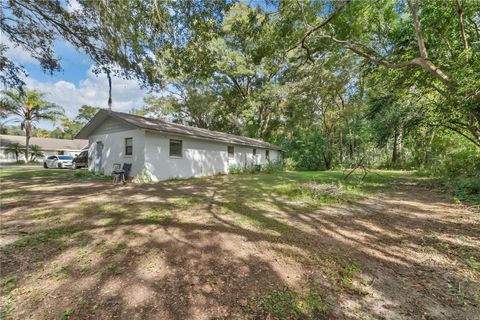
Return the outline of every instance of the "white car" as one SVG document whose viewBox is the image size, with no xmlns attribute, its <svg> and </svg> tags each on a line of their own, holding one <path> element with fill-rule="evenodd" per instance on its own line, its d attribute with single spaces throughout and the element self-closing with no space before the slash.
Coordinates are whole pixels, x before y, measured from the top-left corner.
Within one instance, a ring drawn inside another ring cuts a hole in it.
<svg viewBox="0 0 480 320">
<path fill-rule="evenodd" d="M 71 168 L 72 166 L 72 160 L 75 159 L 71 156 L 65 155 L 56 155 L 54 156 L 50 156 L 45 159 L 43 164 L 45 169 L 46 168 Z"/>
</svg>

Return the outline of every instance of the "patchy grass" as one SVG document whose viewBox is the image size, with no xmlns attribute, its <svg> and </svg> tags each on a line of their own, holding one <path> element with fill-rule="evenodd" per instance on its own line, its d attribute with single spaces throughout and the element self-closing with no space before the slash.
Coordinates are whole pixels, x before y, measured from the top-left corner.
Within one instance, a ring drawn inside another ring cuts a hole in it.
<svg viewBox="0 0 480 320">
<path fill-rule="evenodd" d="M 1 280 L 0 283 L 3 293 L 6 294 L 10 293 L 15 287 L 16 289 L 17 281 L 17 277 L 14 273 L 13 275 L 8 276 Z"/>
<path fill-rule="evenodd" d="M 295 171 L 231 175 L 143 184 L 130 184 L 118 187 L 97 177 L 69 170 L 15 170 L 0 170 L 2 182 L 2 221 L 0 258 L 2 283 L 1 319 L 46 318 L 64 319 L 109 318 L 131 319 L 135 317 L 166 319 L 224 318 L 247 319 L 396 318 L 435 317 L 433 310 L 439 310 L 446 318 L 473 318 L 478 312 L 480 286 L 479 249 L 480 222 L 478 215 L 450 203 L 445 197 L 417 184 L 420 180 L 408 172 L 374 171 L 362 182 L 358 173 L 346 182 L 342 171 L 323 172 Z"/>
<path fill-rule="evenodd" d="M 326 304 L 323 293 L 318 291 L 309 291 L 303 294 L 301 294 L 287 287 L 282 287 L 277 289 L 276 289 L 265 295 L 260 297 L 251 304 L 249 311 L 253 313 L 259 318 L 272 318 L 281 320 L 298 319 L 317 319 L 325 317 L 330 307 Z"/>
</svg>

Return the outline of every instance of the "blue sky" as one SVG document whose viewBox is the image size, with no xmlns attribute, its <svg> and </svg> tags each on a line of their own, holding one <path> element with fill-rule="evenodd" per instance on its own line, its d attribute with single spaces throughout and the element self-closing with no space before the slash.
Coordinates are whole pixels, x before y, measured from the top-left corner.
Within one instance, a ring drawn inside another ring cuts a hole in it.
<svg viewBox="0 0 480 320">
<path fill-rule="evenodd" d="M 88 56 L 77 50 L 68 43 L 61 41 L 56 42 L 55 51 L 61 62 L 62 70 L 53 74 L 43 72 L 38 62 L 30 56 L 28 52 L 19 47 L 14 47 L 6 39 L 2 39 L 10 48 L 7 54 L 13 61 L 27 69 L 28 76 L 25 80 L 28 89 L 36 89 L 46 94 L 45 98 L 62 106 L 69 118 L 74 118 L 79 108 L 84 104 L 106 108 L 108 97 L 108 82 L 105 74 L 95 75 L 92 71 L 92 62 Z M 128 80 L 112 77 L 112 90 L 113 110 L 127 112 L 133 108 L 137 108 L 143 106 L 143 98 L 147 95 L 147 91 L 140 88 L 135 80 Z M 41 122 L 38 127 L 51 129 L 56 125 L 48 122 Z"/>
</svg>

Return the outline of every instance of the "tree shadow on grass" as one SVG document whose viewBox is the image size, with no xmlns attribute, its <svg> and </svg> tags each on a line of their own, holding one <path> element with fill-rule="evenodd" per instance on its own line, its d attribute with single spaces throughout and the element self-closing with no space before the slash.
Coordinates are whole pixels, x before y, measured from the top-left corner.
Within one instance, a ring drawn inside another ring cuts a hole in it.
<svg viewBox="0 0 480 320">
<path fill-rule="evenodd" d="M 239 318 L 265 315 L 257 302 L 277 288 L 288 286 L 300 291 L 310 290 L 324 292 L 331 309 L 330 317 L 351 317 L 358 313 L 376 318 L 400 318 L 419 317 L 425 313 L 434 318 L 469 318 L 478 308 L 474 290 L 479 289 L 475 272 L 471 281 L 450 263 L 423 261 L 405 247 L 414 250 L 425 246 L 425 234 L 448 237 L 461 236 L 466 238 L 464 247 L 477 257 L 474 244 L 478 239 L 478 221 L 454 221 L 434 212 L 443 202 L 437 198 L 424 209 L 425 195 L 420 192 L 392 194 L 388 200 L 351 203 L 347 206 L 310 208 L 284 201 L 271 187 L 272 183 L 295 183 L 294 175 L 276 177 L 272 176 L 221 177 L 202 180 L 113 188 L 106 183 L 75 183 L 58 181 L 50 186 L 64 186 L 55 190 L 39 187 L 32 202 L 13 201 L 6 210 L 8 217 L 4 224 L 11 229 L 24 221 L 26 234 L 2 250 L 2 279 L 14 273 L 19 281 L 8 305 L 17 308 L 13 313 L 20 318 L 56 317 L 66 314 L 83 318 L 149 318 L 196 319 L 216 317 Z M 463 283 L 462 299 L 448 286 Z M 397 202 L 407 196 L 409 202 L 400 206 Z M 35 209 L 47 210 L 35 216 Z M 24 184 L 18 188 L 30 188 L 32 184 Z M 69 206 L 70 210 L 57 210 L 63 206 Z M 434 256 L 447 256 L 440 251 Z"/>
</svg>

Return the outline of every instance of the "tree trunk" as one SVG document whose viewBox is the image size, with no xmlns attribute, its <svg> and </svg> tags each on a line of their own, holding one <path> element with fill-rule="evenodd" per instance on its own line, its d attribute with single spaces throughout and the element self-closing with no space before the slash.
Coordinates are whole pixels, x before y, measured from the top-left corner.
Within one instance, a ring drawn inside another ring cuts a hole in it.
<svg viewBox="0 0 480 320">
<path fill-rule="evenodd" d="M 343 164 L 344 160 L 343 143 L 343 135 L 342 130 L 340 130 L 339 135 L 340 135 L 339 140 L 340 140 L 339 142 L 340 148 L 339 146 L 340 150 L 339 150 L 340 152 L 340 163 Z"/>
<path fill-rule="evenodd" d="M 108 107 L 111 112 L 112 109 L 112 82 L 111 78 L 110 71 L 109 69 L 106 69 L 106 71 L 109 87 L 109 94 L 108 103 Z"/>
<path fill-rule="evenodd" d="M 395 166 L 400 164 L 401 162 L 402 145 L 403 137 L 403 128 L 401 127 L 395 130 L 393 145 L 392 160 L 392 164 Z"/>
<path fill-rule="evenodd" d="M 26 142 L 25 159 L 25 163 L 28 163 L 29 161 L 29 157 L 30 151 L 29 153 L 30 145 L 29 147 L 31 135 L 31 122 L 30 120 L 26 120 L 24 126 L 25 124 Z"/>
<path fill-rule="evenodd" d="M 428 163 L 430 159 L 429 158 L 430 153 L 432 144 L 435 136 L 435 129 L 436 128 L 432 129 L 431 136 L 430 135 L 428 142 L 427 140 L 427 145 L 424 151 L 423 162 L 423 166 L 426 166 Z"/>
<path fill-rule="evenodd" d="M 463 43 L 464 49 L 465 51 L 469 49 L 469 46 L 466 34 L 464 25 L 463 8 L 463 4 L 461 0 L 456 0 L 456 5 L 457 13 L 459 21 L 460 32 Z"/>
</svg>

